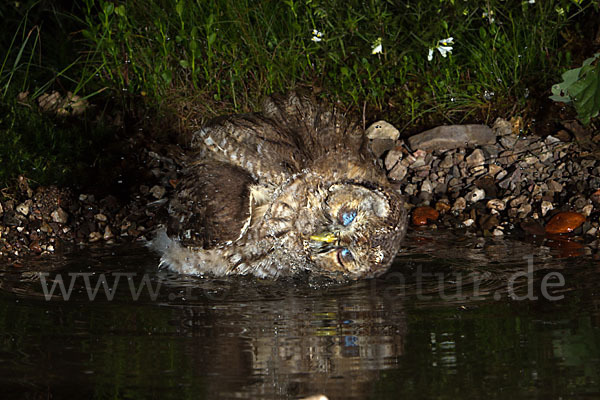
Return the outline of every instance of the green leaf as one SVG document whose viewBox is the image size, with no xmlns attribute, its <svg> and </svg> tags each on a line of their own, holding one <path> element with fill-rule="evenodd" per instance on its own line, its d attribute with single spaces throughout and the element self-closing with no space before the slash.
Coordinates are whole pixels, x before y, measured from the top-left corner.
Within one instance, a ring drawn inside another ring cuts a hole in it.
<svg viewBox="0 0 600 400">
<path fill-rule="evenodd" d="M 572 84 L 568 91 L 569 96 L 573 99 L 574 105 L 579 118 L 584 125 L 589 124 L 590 120 L 598 115 L 600 110 L 600 63 L 594 66 L 588 65 L 582 68 L 581 77 L 578 81 Z"/>
<path fill-rule="evenodd" d="M 181 18 L 183 11 L 184 6 L 184 2 L 180 0 L 180 1 L 177 2 L 176 7 L 176 11 L 180 18 Z"/>
<path fill-rule="evenodd" d="M 103 7 L 103 11 L 106 16 L 110 16 L 113 13 L 114 9 L 114 4 L 112 3 L 105 3 Z"/>
<path fill-rule="evenodd" d="M 576 68 L 574 69 L 568 70 L 561 75 L 563 82 L 559 84 L 563 89 L 564 90 L 568 89 L 570 86 L 578 80 L 581 69 L 582 68 Z"/>
<path fill-rule="evenodd" d="M 485 41 L 486 37 L 487 39 L 487 34 L 486 30 L 482 27 L 480 27 L 479 30 L 479 35 L 481 39 Z"/>
<path fill-rule="evenodd" d="M 164 70 L 166 71 L 162 71 L 160 75 L 161 75 L 162 79 L 168 84 L 171 82 L 172 78 L 172 72 L 169 70 Z"/>
<path fill-rule="evenodd" d="M 180 66 L 182 66 L 184 68 L 189 68 L 189 62 L 186 60 L 180 60 L 179 62 Z"/>
<path fill-rule="evenodd" d="M 212 32 L 208 37 L 208 45 L 210 46 L 215 42 L 216 38 L 216 32 Z"/>
<path fill-rule="evenodd" d="M 600 53 L 596 53 L 594 56 L 587 59 L 583 61 L 582 66 L 583 67 L 591 65 L 594 60 L 598 58 L 600 58 Z"/>
<path fill-rule="evenodd" d="M 115 6 L 114 13 L 121 17 L 125 17 L 126 15 L 126 10 L 124 5 L 120 5 L 116 7 Z"/>
</svg>

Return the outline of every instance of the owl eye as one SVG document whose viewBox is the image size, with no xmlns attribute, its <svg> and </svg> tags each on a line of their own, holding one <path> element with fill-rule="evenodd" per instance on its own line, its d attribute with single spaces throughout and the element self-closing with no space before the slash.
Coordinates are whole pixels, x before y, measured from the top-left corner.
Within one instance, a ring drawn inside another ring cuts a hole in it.
<svg viewBox="0 0 600 400">
<path fill-rule="evenodd" d="M 354 258 L 351 251 L 347 248 L 343 248 L 338 250 L 337 255 L 338 262 L 343 266 L 348 263 L 353 262 Z"/>
<path fill-rule="evenodd" d="M 351 223 L 352 223 L 355 218 L 357 214 L 356 210 L 351 210 L 343 209 L 338 213 L 338 218 L 340 222 L 343 226 L 347 226 Z"/>
</svg>

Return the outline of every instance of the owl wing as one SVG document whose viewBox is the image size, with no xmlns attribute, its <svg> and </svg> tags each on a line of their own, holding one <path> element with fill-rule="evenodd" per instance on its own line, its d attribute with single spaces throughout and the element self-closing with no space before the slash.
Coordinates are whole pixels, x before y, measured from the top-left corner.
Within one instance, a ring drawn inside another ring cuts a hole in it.
<svg viewBox="0 0 600 400">
<path fill-rule="evenodd" d="M 280 184 L 294 174 L 308 167 L 313 161 L 341 150 L 355 154 L 366 149 L 364 132 L 357 123 L 335 107 L 325 106 L 309 95 L 292 92 L 286 95 L 276 95 L 266 98 L 263 102 L 263 112 L 259 113 L 229 116 L 216 119 L 195 134 L 192 139 L 192 148 L 197 149 L 202 157 L 211 157 L 245 170 L 258 182 L 264 184 Z"/>
<path fill-rule="evenodd" d="M 214 161 L 204 161 L 190 166 L 184 171 L 177 188 L 177 192 L 170 202 L 170 210 L 171 218 L 168 228 L 168 233 L 179 237 L 184 244 L 194 246 L 208 248 L 216 244 L 234 240 L 238 238 L 250 216 L 249 202 L 251 185 L 256 182 L 245 170 L 230 164 Z"/>
</svg>

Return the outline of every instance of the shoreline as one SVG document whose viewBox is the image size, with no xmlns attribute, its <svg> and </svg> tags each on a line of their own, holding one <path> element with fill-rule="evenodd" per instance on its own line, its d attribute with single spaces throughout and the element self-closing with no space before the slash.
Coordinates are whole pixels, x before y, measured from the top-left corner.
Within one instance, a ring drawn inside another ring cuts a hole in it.
<svg viewBox="0 0 600 400">
<path fill-rule="evenodd" d="M 522 135 L 520 119 L 508 121 L 498 118 L 491 128 L 484 125 L 464 125 L 444 126 L 406 138 L 396 139 L 381 136 L 370 140 L 370 146 L 380 164 L 405 198 L 410 209 L 410 226 L 415 229 L 431 229 L 444 228 L 465 230 L 481 236 L 530 236 L 543 237 L 575 249 L 572 255 L 583 254 L 583 248 L 592 244 L 600 232 L 600 162 L 594 158 L 595 137 L 588 132 L 589 148 L 584 148 L 578 139 L 583 136 L 583 127 L 574 121 L 564 123 L 565 129 L 544 138 L 532 135 Z M 26 178 L 20 177 L 14 190 L 3 189 L 0 204 L 0 257 L 11 265 L 28 256 L 66 252 L 71 246 L 99 243 L 113 243 L 149 239 L 148 234 L 169 219 L 165 205 L 177 185 L 178 173 L 183 167 L 182 150 L 176 146 L 151 143 L 137 149 L 135 170 L 144 177 L 143 182 L 130 183 L 126 199 L 119 199 L 113 195 L 99 196 L 87 193 L 76 193 L 73 189 L 42 186 L 32 190 Z M 132 149 L 144 141 L 132 143 Z"/>
</svg>

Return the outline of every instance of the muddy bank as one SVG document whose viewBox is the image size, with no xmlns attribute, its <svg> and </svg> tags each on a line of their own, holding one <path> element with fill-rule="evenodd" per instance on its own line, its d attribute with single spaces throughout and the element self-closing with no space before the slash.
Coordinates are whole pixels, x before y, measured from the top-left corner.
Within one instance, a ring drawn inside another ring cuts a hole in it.
<svg viewBox="0 0 600 400">
<path fill-rule="evenodd" d="M 379 157 L 378 161 L 405 196 L 411 209 L 411 225 L 417 229 L 436 229 L 444 227 L 486 236 L 534 236 L 563 247 L 565 239 L 569 239 L 569 247 L 576 243 L 574 255 L 592 251 L 599 231 L 600 201 L 600 167 L 595 151 L 596 137 L 575 122 L 564 123 L 565 128 L 545 137 L 522 134 L 520 120 L 507 121 L 498 119 L 492 127 L 478 126 L 460 126 L 442 127 L 407 138 L 400 139 L 384 134 L 370 141 L 373 152 Z M 3 190 L 0 202 L 0 257 L 18 266 L 24 256 L 41 255 L 69 250 L 72 246 L 148 239 L 154 227 L 167 221 L 167 200 L 176 187 L 183 164 L 182 150 L 175 146 L 133 140 L 127 144 L 132 156 L 122 162 L 127 165 L 128 176 L 120 176 L 115 183 L 125 195 L 82 193 L 69 188 L 39 187 L 32 189 L 26 178 L 20 178 L 16 188 Z M 582 143 L 577 137 L 588 137 L 588 143 Z"/>
</svg>

